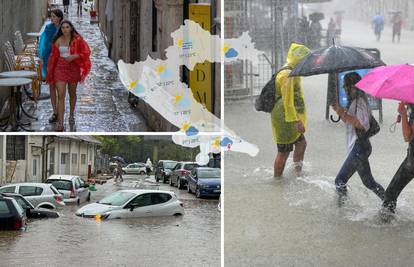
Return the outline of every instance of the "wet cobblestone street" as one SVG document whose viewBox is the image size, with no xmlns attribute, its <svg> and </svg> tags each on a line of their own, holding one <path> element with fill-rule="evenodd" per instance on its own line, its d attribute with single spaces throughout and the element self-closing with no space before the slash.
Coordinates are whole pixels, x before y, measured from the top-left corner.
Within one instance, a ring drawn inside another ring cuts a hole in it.
<svg viewBox="0 0 414 267">
<path fill-rule="evenodd" d="M 91 56 L 92 66 L 91 72 L 87 78 L 84 84 L 80 84 L 77 91 L 76 120 L 76 124 L 74 128 L 70 128 L 68 123 L 69 109 L 69 99 L 67 94 L 66 101 L 65 126 L 66 131 L 81 132 L 140 132 L 151 131 L 139 111 L 131 108 L 128 102 L 128 92 L 123 86 L 119 79 L 116 65 L 108 56 L 108 52 L 98 26 L 98 24 L 91 24 L 89 15 L 85 14 L 82 18 L 78 18 L 74 9 L 76 5 L 74 3 L 70 11 L 69 18 L 73 23 L 78 32 L 83 36 L 90 46 L 92 52 Z M 47 132 L 54 131 L 54 124 L 49 124 L 48 120 L 52 113 L 52 109 L 50 99 L 39 101 L 35 114 L 40 119 L 37 121 L 32 121 L 31 130 Z M 42 92 L 49 92 L 48 85 L 42 86 Z"/>
</svg>

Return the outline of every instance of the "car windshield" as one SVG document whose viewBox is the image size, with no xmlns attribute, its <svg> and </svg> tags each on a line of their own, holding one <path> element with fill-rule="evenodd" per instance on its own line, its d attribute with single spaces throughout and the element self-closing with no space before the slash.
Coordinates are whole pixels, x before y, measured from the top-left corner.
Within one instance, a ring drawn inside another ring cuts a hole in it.
<svg viewBox="0 0 414 267">
<path fill-rule="evenodd" d="M 71 191 L 72 187 L 72 183 L 71 181 L 63 180 L 55 179 L 57 180 L 51 179 L 50 179 L 46 181 L 48 182 L 46 183 L 50 183 L 58 190 L 64 190 Z"/>
<path fill-rule="evenodd" d="M 109 195 L 98 202 L 98 203 L 108 205 L 118 206 L 122 206 L 135 195 L 134 193 L 126 192 L 119 192 L 119 191 Z"/>
<path fill-rule="evenodd" d="M 177 162 L 164 162 L 164 168 L 168 169 L 172 169 L 176 166 Z"/>
<path fill-rule="evenodd" d="M 219 179 L 221 177 L 221 173 L 220 169 L 210 169 L 208 170 L 199 170 L 198 173 L 198 178 L 205 179 Z"/>
</svg>

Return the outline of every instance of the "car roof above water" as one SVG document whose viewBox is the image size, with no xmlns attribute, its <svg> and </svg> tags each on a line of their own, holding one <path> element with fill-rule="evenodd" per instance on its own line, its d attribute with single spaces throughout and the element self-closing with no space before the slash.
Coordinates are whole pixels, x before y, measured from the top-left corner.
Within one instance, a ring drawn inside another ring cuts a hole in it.
<svg viewBox="0 0 414 267">
<path fill-rule="evenodd" d="M 136 194 L 153 193 L 165 193 L 173 195 L 175 195 L 175 193 L 171 191 L 161 190 L 142 189 L 141 189 L 127 189 L 123 190 L 116 191 L 118 192 L 127 192 Z"/>
<path fill-rule="evenodd" d="M 79 177 L 80 176 L 70 175 L 59 175 L 53 174 L 55 175 L 51 175 L 48 179 L 48 180 L 50 179 L 65 180 L 71 181 L 72 180 L 75 178 Z"/>
<path fill-rule="evenodd" d="M 0 187 L 0 188 L 2 187 L 19 186 L 34 186 L 48 188 L 51 186 L 50 184 L 42 183 L 26 182 L 28 183 L 17 183 L 7 184 Z"/>
</svg>

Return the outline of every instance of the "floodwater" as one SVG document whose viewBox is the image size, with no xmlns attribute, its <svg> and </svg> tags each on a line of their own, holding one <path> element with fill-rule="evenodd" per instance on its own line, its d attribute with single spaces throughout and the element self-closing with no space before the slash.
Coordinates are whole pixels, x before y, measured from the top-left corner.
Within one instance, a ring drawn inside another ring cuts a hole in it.
<svg viewBox="0 0 414 267">
<path fill-rule="evenodd" d="M 227 126 L 234 130 L 248 141 L 258 145 L 260 149 L 259 156 L 252 158 L 245 154 L 227 153 L 225 157 L 225 204 L 224 208 L 225 228 L 225 266 L 412 266 L 414 256 L 414 182 L 408 185 L 399 197 L 396 219 L 389 224 L 381 223 L 377 215 L 382 203 L 373 193 L 364 187 L 358 175 L 354 175 L 349 182 L 349 199 L 339 208 L 334 185 L 334 179 L 346 156 L 345 129 L 343 123 L 333 123 L 325 121 L 325 111 L 327 79 L 326 75 L 321 75 L 302 79 L 308 111 L 309 127 L 306 136 L 308 143 L 305 159 L 304 174 L 300 177 L 294 176 L 291 159 L 289 159 L 284 177 L 279 179 L 273 178 L 273 162 L 277 151 L 272 136 L 269 114 L 255 112 L 253 104 L 250 100 L 226 103 L 225 109 Z M 384 108 L 384 121 L 381 132 L 371 140 L 373 149 L 370 159 L 373 175 L 379 183 L 386 187 L 406 155 L 407 144 L 403 142 L 399 124 L 394 134 L 389 131 L 389 127 L 396 119 L 397 102 L 385 100 L 383 104 Z M 383 41 L 377 43 L 369 25 L 344 20 L 342 42 L 345 44 L 366 47 L 378 47 L 381 51 L 383 60 L 388 64 L 414 63 L 414 32 L 403 31 L 400 44 L 391 44 L 391 30 L 388 26 L 383 33 Z M 378 119 L 378 112 L 374 110 L 374 114 Z"/>
<path fill-rule="evenodd" d="M 82 218 L 75 216 L 76 206 L 67 206 L 60 210 L 61 218 L 37 220 L 29 223 L 27 231 L 21 232 L 0 232 L 0 266 L 165 266 L 220 266 L 220 213 L 217 209 L 218 201 L 213 199 L 200 200 L 189 194 L 184 190 L 173 189 L 167 185 L 161 185 L 160 189 L 173 190 L 184 204 L 186 215 L 179 217 L 161 217 L 121 220 L 112 220 L 97 222 L 93 219 Z M 127 176 L 122 184 L 116 185 L 111 181 L 101 186 L 97 185 L 97 191 L 93 193 L 91 202 L 97 201 L 106 195 L 116 190 L 132 188 L 137 180 L 137 176 Z"/>
</svg>

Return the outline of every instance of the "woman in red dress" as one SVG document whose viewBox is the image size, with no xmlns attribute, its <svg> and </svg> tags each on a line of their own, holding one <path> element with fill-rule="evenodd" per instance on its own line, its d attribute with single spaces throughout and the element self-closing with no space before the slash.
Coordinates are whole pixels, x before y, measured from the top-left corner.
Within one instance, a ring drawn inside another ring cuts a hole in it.
<svg viewBox="0 0 414 267">
<path fill-rule="evenodd" d="M 71 22 L 65 19 L 61 24 L 58 32 L 53 40 L 51 55 L 48 62 L 47 76 L 47 82 L 50 84 L 55 84 L 58 92 L 58 119 L 55 131 L 64 131 L 64 119 L 65 105 L 66 87 L 68 86 L 70 101 L 70 108 L 69 125 L 75 125 L 75 118 L 74 114 L 76 102 L 76 90 L 79 82 L 83 82 L 91 69 L 90 54 L 90 48 L 86 42 L 76 30 Z"/>
</svg>

